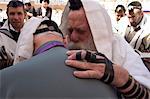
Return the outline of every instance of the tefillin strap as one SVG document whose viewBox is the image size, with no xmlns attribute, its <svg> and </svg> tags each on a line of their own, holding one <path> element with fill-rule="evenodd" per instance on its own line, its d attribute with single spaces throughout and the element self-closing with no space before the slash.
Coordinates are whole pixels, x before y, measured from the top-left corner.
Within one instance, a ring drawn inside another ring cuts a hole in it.
<svg viewBox="0 0 150 99">
<path fill-rule="evenodd" d="M 113 63 L 103 54 L 101 53 L 94 53 L 87 51 L 86 50 L 86 54 L 84 58 L 84 59 L 82 57 L 81 52 L 82 51 L 76 53 L 76 59 L 78 60 L 84 60 L 85 59 L 87 62 L 96 63 L 102 63 L 106 65 L 105 67 L 105 71 L 104 75 L 100 80 L 104 82 L 109 84 L 110 83 L 113 81 L 114 77 Z M 97 59 L 96 55 L 98 55 L 102 57 L 104 57 L 104 59 Z"/>
</svg>

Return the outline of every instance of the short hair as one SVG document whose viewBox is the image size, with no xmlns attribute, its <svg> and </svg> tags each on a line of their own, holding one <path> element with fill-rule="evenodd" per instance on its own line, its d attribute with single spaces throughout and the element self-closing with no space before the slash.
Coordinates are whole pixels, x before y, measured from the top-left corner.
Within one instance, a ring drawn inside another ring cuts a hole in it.
<svg viewBox="0 0 150 99">
<path fill-rule="evenodd" d="M 125 13 L 126 11 L 126 10 L 124 6 L 122 5 L 117 5 L 116 10 L 115 8 L 115 12 L 118 12 L 118 8 L 121 8 Z"/>
<path fill-rule="evenodd" d="M 134 1 L 130 3 L 129 2 L 128 8 L 130 11 L 130 8 L 135 9 L 140 9 L 141 11 L 142 7 L 142 4 L 138 1 Z"/>
<path fill-rule="evenodd" d="M 8 13 L 8 8 L 11 7 L 17 8 L 18 7 L 23 7 L 24 11 L 25 11 L 23 2 L 22 2 L 18 0 L 11 0 L 7 5 L 7 9 L 6 13 Z"/>
<path fill-rule="evenodd" d="M 81 1 L 82 0 L 69 0 L 70 4 L 69 8 L 72 10 L 79 10 L 82 6 L 83 8 L 83 5 Z"/>
<path fill-rule="evenodd" d="M 27 3 L 24 4 L 30 6 L 31 6 L 31 3 L 29 2 Z"/>
<path fill-rule="evenodd" d="M 48 0 L 40 0 L 40 3 L 45 2 L 47 2 L 49 5 L 50 1 Z"/>
</svg>

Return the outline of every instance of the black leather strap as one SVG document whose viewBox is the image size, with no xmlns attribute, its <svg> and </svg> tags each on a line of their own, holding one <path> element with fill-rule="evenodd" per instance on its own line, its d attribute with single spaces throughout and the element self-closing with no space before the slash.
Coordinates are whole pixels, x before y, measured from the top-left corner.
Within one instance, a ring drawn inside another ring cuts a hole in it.
<svg viewBox="0 0 150 99">
<path fill-rule="evenodd" d="M 93 53 L 89 51 L 86 51 L 85 59 L 87 62 L 98 63 L 102 63 L 106 64 L 105 71 L 105 72 L 102 78 L 101 77 L 101 81 L 102 81 L 109 84 L 110 83 L 113 81 L 114 77 L 113 63 L 103 54 L 101 53 Z M 76 53 L 76 59 L 78 60 L 82 60 L 81 52 L 82 51 Z M 96 55 L 98 55 L 102 57 L 104 57 L 104 59 L 100 58 L 101 59 L 97 59 Z"/>
<path fill-rule="evenodd" d="M 117 89 L 122 90 L 127 88 L 131 85 L 132 81 L 132 76 L 129 76 L 129 78 L 126 84 L 120 87 L 117 87 Z"/>
<path fill-rule="evenodd" d="M 101 82 L 102 81 L 108 84 L 112 82 L 114 78 L 114 75 L 113 64 L 105 55 L 101 53 L 97 53 L 97 55 L 99 55 L 103 57 L 104 57 L 104 61 L 106 61 L 104 63 L 106 64 L 104 76 L 101 78 Z"/>
<path fill-rule="evenodd" d="M 81 56 L 81 52 L 77 52 L 76 55 L 76 59 L 78 60 L 82 60 Z"/>
</svg>

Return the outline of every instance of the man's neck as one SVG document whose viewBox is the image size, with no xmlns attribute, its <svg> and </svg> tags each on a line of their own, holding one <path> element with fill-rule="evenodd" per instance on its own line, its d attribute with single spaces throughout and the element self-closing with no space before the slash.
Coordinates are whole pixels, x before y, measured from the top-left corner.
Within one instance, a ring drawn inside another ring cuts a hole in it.
<svg viewBox="0 0 150 99">
<path fill-rule="evenodd" d="M 44 52 L 55 47 L 66 47 L 63 45 L 65 44 L 59 41 L 49 41 L 47 42 L 42 45 L 37 49 L 34 51 L 33 56 L 35 56 L 36 55 Z"/>
<path fill-rule="evenodd" d="M 63 43 L 63 38 L 57 35 L 50 34 L 46 35 L 42 35 L 38 34 L 39 35 L 35 35 L 34 38 L 34 47 L 35 51 L 39 48 L 44 44 L 48 42 L 58 41 Z"/>
</svg>

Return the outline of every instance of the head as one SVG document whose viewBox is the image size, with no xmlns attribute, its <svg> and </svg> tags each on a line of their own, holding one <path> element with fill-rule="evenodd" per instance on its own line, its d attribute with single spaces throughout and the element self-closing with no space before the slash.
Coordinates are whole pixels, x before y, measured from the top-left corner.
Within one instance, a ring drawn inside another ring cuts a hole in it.
<svg viewBox="0 0 150 99">
<path fill-rule="evenodd" d="M 117 5 L 116 9 L 115 10 L 116 20 L 118 21 L 123 17 L 125 16 L 125 11 L 126 13 L 125 7 L 122 5 Z"/>
<path fill-rule="evenodd" d="M 21 31 L 19 30 L 23 27 L 24 23 L 24 20 L 26 16 L 26 12 L 25 11 L 23 2 L 16 0 L 12 0 L 14 1 L 10 1 L 7 6 L 7 12 L 6 12 L 8 17 L 8 21 L 10 25 L 11 24 L 13 28 L 17 31 Z"/>
<path fill-rule="evenodd" d="M 32 6 L 30 2 L 26 2 L 28 3 L 25 3 L 24 8 L 25 6 L 25 10 L 27 10 L 27 11 L 31 9 Z"/>
<path fill-rule="evenodd" d="M 79 0 L 70 0 L 70 9 L 71 11 L 69 12 L 68 19 L 68 26 L 67 28 L 69 32 L 68 35 L 68 48 L 71 49 L 83 49 L 92 50 L 96 50 L 93 39 L 91 32 L 90 27 L 87 20 L 85 12 L 83 8 L 82 2 Z"/>
<path fill-rule="evenodd" d="M 41 23 L 38 27 L 34 34 L 34 45 L 35 51 L 37 49 L 42 45 L 47 42 L 52 41 L 57 41 L 64 42 L 63 35 L 57 26 L 56 26 L 54 21 L 52 22 L 48 20 L 46 20 L 42 22 Z"/>
<path fill-rule="evenodd" d="M 142 5 L 141 4 L 139 1 L 135 1 L 131 2 L 128 6 L 127 16 L 128 16 L 130 24 L 132 25 L 130 26 L 136 27 L 141 21 L 143 17 Z"/>
<path fill-rule="evenodd" d="M 49 0 L 43 0 L 42 3 L 42 7 L 47 8 L 49 5 Z"/>
</svg>

